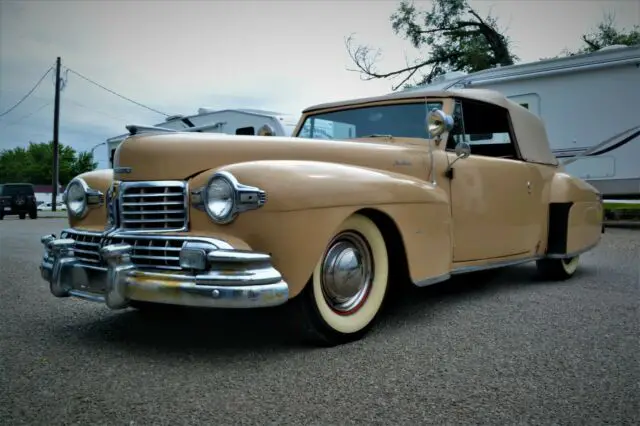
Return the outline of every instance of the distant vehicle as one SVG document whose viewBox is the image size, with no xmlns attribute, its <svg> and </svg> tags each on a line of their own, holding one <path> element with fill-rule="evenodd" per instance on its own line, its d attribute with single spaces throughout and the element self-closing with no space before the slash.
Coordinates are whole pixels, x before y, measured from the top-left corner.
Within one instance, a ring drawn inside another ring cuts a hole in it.
<svg viewBox="0 0 640 426">
<path fill-rule="evenodd" d="M 5 184 L 0 184 L 0 220 L 9 215 L 18 215 L 20 219 L 25 219 L 27 214 L 32 219 L 37 219 L 36 199 L 33 186 L 32 184 L 24 183 L 9 183 Z"/>
<path fill-rule="evenodd" d="M 64 191 L 70 224 L 59 236 L 45 234 L 41 273 L 54 297 L 72 296 L 103 303 L 111 309 L 154 309 L 163 304 L 217 308 L 261 308 L 287 304 L 290 324 L 320 345 L 334 345 L 360 339 L 373 325 L 392 286 L 408 283 L 421 287 L 445 281 L 454 275 L 536 261 L 539 274 L 547 280 L 564 280 L 573 276 L 580 264 L 580 255 L 596 247 L 603 231 L 601 194 L 585 181 L 566 173 L 550 150 L 543 121 L 537 115 L 492 90 L 464 89 L 456 91 L 427 90 L 318 105 L 305 109 L 292 137 L 275 137 L 199 134 L 127 126 L 132 134 L 119 146 L 114 169 L 96 170 L 75 176 Z"/>
<path fill-rule="evenodd" d="M 433 84 L 407 90 L 442 90 L 462 88 L 474 88 L 495 90 L 542 118 L 548 133 L 549 142 L 553 153 L 565 166 L 568 173 L 587 181 L 602 193 L 605 201 L 627 200 L 627 204 L 640 206 L 640 113 L 638 107 L 640 96 L 640 45 L 632 46 L 609 46 L 592 53 L 496 68 L 469 74 L 458 72 L 447 74 Z"/>
<path fill-rule="evenodd" d="M 52 203 L 50 202 L 46 202 L 39 205 L 38 204 L 37 210 L 42 211 L 52 211 Z M 66 204 L 62 202 L 58 202 L 57 204 L 56 202 L 56 210 L 59 211 L 67 211 Z"/>
<path fill-rule="evenodd" d="M 163 122 L 147 127 L 154 128 L 181 131 L 243 135 L 290 136 L 297 122 L 298 117 L 290 114 L 257 109 L 229 109 L 217 110 L 210 108 L 199 108 L 198 113 L 190 116 L 177 115 L 169 117 Z M 113 167 L 113 158 L 116 149 L 124 139 L 131 135 L 127 133 L 107 139 L 107 145 L 110 167 Z"/>
</svg>

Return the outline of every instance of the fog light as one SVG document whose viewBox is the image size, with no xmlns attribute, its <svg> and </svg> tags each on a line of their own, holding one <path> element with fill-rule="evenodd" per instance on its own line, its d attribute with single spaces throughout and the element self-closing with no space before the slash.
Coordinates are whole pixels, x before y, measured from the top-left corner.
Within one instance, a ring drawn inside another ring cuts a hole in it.
<svg viewBox="0 0 640 426">
<path fill-rule="evenodd" d="M 206 270 L 206 264 L 207 254 L 205 250 L 200 248 L 184 248 L 180 250 L 179 261 L 181 269 L 194 270 Z"/>
</svg>

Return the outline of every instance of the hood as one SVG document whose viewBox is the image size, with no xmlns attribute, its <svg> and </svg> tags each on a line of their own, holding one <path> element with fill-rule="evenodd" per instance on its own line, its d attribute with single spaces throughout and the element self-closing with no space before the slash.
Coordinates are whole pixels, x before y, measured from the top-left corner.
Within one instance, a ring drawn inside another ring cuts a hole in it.
<svg viewBox="0 0 640 426">
<path fill-rule="evenodd" d="M 117 149 L 114 159 L 114 179 L 130 181 L 139 180 L 184 180 L 204 171 L 221 166 L 242 162 L 260 160 L 304 160 L 327 161 L 389 169 L 397 159 L 410 161 L 411 157 L 410 153 L 416 151 L 411 146 L 368 140 L 333 141 L 284 137 L 241 136 L 195 133 L 170 133 L 166 134 L 140 135 L 127 138 Z"/>
</svg>

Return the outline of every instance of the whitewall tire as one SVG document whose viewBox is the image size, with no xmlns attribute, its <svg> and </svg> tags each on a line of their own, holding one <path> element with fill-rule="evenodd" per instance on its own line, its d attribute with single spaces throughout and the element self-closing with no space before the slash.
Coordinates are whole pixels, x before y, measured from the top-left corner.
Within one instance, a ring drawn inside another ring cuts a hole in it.
<svg viewBox="0 0 640 426">
<path fill-rule="evenodd" d="M 536 262 L 539 274 L 545 279 L 554 280 L 564 280 L 573 276 L 577 270 L 580 262 L 579 256 L 575 256 L 567 259 L 542 259 Z"/>
<path fill-rule="evenodd" d="M 315 342 L 327 345 L 334 345 L 360 339 L 371 328 L 383 305 L 389 284 L 389 263 L 386 243 L 382 234 L 373 221 L 362 215 L 356 214 L 345 220 L 337 230 L 318 261 L 309 282 L 301 294 L 294 299 L 299 311 L 306 337 L 311 337 Z"/>
</svg>

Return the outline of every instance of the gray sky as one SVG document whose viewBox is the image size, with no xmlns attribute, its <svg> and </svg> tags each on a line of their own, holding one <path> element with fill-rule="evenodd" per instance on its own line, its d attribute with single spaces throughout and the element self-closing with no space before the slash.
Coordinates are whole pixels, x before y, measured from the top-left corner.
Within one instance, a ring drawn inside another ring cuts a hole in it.
<svg viewBox="0 0 640 426">
<path fill-rule="evenodd" d="M 393 34 L 388 18 L 399 2 L 390 0 L 210 1 L 18 1 L 0 0 L 0 112 L 4 112 L 26 93 L 60 55 L 66 66 L 125 96 L 169 114 L 194 114 L 199 107 L 253 107 L 298 114 L 307 105 L 340 99 L 383 94 L 390 91 L 391 83 L 387 81 L 361 81 L 359 75 L 345 70 L 350 64 L 344 45 L 344 37 L 354 32 L 358 41 L 384 49 L 380 69 L 393 69 L 403 65 L 405 54 L 416 57 L 409 44 Z M 513 41 L 515 52 L 524 63 L 555 55 L 565 48 L 580 47 L 580 35 L 594 28 L 606 12 L 614 12 L 618 26 L 628 28 L 640 22 L 640 0 L 470 0 L 471 5 L 484 15 L 491 10 Z M 163 117 L 132 104 L 90 84 L 70 73 L 62 96 L 60 141 L 84 151 L 110 137 L 125 132 L 125 125 L 131 123 L 151 124 L 162 121 Z M 32 96 L 0 120 L 0 150 L 52 139 L 53 76 L 49 75 Z M 107 167 L 106 147 L 102 146 L 95 151 L 101 167 Z M 415 1 L 428 7 L 430 2 Z"/>
</svg>

